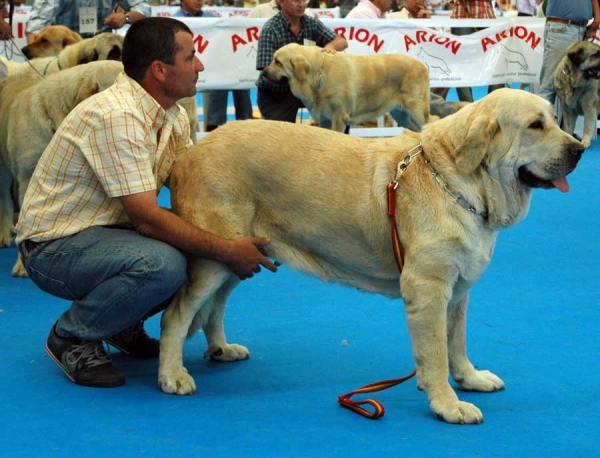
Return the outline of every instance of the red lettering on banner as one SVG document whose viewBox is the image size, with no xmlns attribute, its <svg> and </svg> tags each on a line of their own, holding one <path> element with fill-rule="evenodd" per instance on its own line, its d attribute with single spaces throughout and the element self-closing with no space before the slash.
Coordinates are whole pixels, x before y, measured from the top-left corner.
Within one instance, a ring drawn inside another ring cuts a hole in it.
<svg viewBox="0 0 600 458">
<path fill-rule="evenodd" d="M 170 17 L 170 13 L 168 12 L 160 12 L 160 11 L 156 13 L 156 16 L 159 17 Z"/>
<path fill-rule="evenodd" d="M 24 29 L 25 23 L 21 22 L 20 21 L 17 25 L 17 38 L 21 38 L 25 37 L 25 33 Z"/>
<path fill-rule="evenodd" d="M 259 27 L 250 27 L 246 29 L 246 39 L 243 38 L 237 34 L 233 34 L 231 37 L 233 52 L 235 53 L 237 50 L 239 45 L 244 45 L 250 43 L 254 41 L 258 41 L 259 37 Z"/>
<path fill-rule="evenodd" d="M 365 44 L 371 48 L 377 53 L 381 50 L 385 42 L 384 40 L 377 35 L 372 33 L 366 29 L 362 28 L 349 27 L 349 28 L 344 27 L 340 27 L 335 29 L 334 28 L 334 32 L 347 40 L 354 40 L 360 43 Z"/>
<path fill-rule="evenodd" d="M 194 37 L 193 42 L 195 46 L 196 44 L 197 52 L 201 54 L 203 53 L 203 52 L 209 44 L 209 41 L 204 39 L 203 35 L 198 35 Z"/>
<path fill-rule="evenodd" d="M 452 54 L 456 55 L 462 44 L 456 40 L 449 37 L 443 37 L 429 31 L 423 30 L 417 30 L 414 38 L 409 35 L 404 35 L 405 46 L 407 51 L 413 46 L 423 42 L 431 42 L 439 45 L 451 50 Z"/>
<path fill-rule="evenodd" d="M 511 37 L 515 37 L 529 44 L 532 49 L 536 49 L 540 45 L 542 38 L 537 36 L 535 32 L 529 30 L 524 26 L 520 25 L 502 31 L 490 37 L 484 37 L 481 41 L 482 48 L 485 53 L 489 47 L 499 43 L 504 40 Z"/>
</svg>

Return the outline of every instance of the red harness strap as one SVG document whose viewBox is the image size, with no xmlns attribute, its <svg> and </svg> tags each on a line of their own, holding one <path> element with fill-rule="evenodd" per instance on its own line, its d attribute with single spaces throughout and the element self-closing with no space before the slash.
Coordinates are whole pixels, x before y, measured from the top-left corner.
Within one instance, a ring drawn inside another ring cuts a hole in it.
<svg viewBox="0 0 600 458">
<path fill-rule="evenodd" d="M 354 401 L 350 399 L 353 395 L 380 391 L 391 388 L 408 380 L 416 375 L 416 369 L 405 377 L 378 382 L 373 383 L 338 397 L 338 403 L 342 406 L 351 410 L 370 419 L 377 419 L 383 417 L 385 413 L 385 408 L 380 402 L 374 399 L 369 399 L 361 401 Z M 387 185 L 387 214 L 391 220 L 391 238 L 394 257 L 399 271 L 401 274 L 404 264 L 404 250 L 398 232 L 395 215 L 396 211 L 396 191 L 399 177 L 406 169 L 414 157 L 422 152 L 421 144 L 410 150 L 405 158 L 399 163 L 396 178 L 393 182 Z M 360 406 L 367 404 L 373 408 L 372 412 Z M 415 149 L 419 149 L 416 153 L 411 154 Z"/>
</svg>

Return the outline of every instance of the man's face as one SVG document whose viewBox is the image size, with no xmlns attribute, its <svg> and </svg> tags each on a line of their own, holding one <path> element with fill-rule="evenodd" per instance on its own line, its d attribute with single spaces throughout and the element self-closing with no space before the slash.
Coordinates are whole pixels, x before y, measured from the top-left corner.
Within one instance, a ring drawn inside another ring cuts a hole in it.
<svg viewBox="0 0 600 458">
<path fill-rule="evenodd" d="M 182 8 L 193 15 L 196 15 L 202 9 L 204 2 L 204 0 L 181 0 Z"/>
<path fill-rule="evenodd" d="M 175 57 L 174 65 L 165 64 L 167 71 L 167 82 L 164 88 L 165 94 L 176 101 L 184 97 L 196 96 L 196 85 L 198 77 L 198 73 L 204 70 L 204 66 L 196 56 L 192 35 L 184 31 L 178 31 L 175 36 L 176 42 L 180 48 Z"/>
<path fill-rule="evenodd" d="M 278 0 L 282 11 L 286 17 L 291 18 L 301 18 L 305 12 L 307 5 L 307 0 Z"/>
</svg>

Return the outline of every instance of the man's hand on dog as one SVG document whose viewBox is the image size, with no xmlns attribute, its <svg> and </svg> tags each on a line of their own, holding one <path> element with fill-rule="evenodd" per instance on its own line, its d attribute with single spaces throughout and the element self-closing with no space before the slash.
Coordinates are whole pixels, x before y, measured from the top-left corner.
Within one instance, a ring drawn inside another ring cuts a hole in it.
<svg viewBox="0 0 600 458">
<path fill-rule="evenodd" d="M 222 260 L 235 275 L 242 280 L 253 277 L 254 273 L 258 273 L 261 269 L 261 265 L 273 272 L 277 272 L 277 266 L 263 254 L 262 248 L 271 243 L 271 239 L 260 237 L 242 237 L 236 239 L 230 240 L 229 246 Z"/>
</svg>

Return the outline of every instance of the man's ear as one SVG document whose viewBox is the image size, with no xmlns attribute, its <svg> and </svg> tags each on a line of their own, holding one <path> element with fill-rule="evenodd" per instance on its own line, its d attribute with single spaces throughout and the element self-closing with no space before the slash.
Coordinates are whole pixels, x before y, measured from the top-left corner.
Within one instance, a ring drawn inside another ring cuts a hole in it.
<svg viewBox="0 0 600 458">
<path fill-rule="evenodd" d="M 150 65 L 148 70 L 149 76 L 152 76 L 156 80 L 162 83 L 166 82 L 167 74 L 166 69 L 166 65 L 162 62 L 158 60 L 154 60 Z"/>
</svg>

